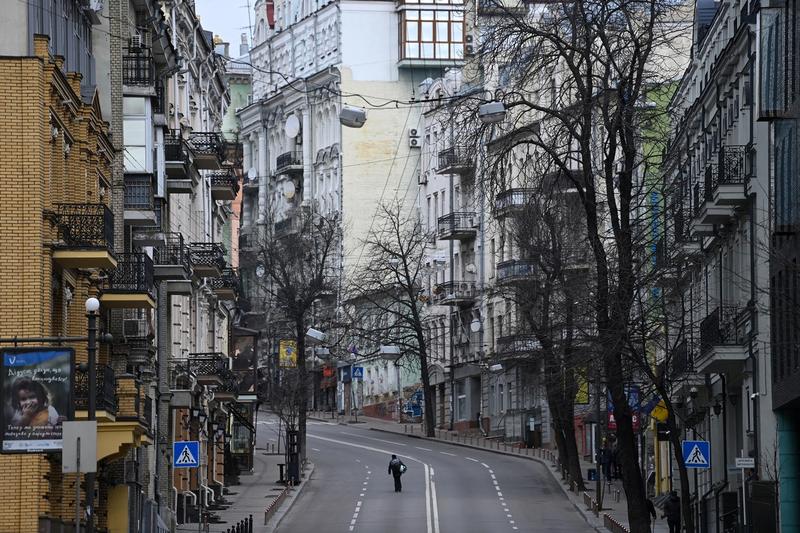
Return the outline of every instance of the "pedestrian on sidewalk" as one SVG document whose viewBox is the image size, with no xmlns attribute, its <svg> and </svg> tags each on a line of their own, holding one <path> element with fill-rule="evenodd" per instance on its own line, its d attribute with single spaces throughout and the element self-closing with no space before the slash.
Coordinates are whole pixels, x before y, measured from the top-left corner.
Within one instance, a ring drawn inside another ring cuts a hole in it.
<svg viewBox="0 0 800 533">
<path fill-rule="evenodd" d="M 666 517 L 670 533 L 680 533 L 681 519 L 681 502 L 676 491 L 673 490 L 663 507 L 664 513 L 662 517 Z"/>
<path fill-rule="evenodd" d="M 655 524 L 657 517 L 655 506 L 651 498 L 648 497 L 646 501 L 647 508 L 649 513 L 652 517 L 653 520 L 652 523 L 651 531 L 654 531 L 655 527 Z"/>
<path fill-rule="evenodd" d="M 388 467 L 388 473 L 392 475 L 394 479 L 394 484 L 395 492 L 402 492 L 402 487 L 401 478 L 402 474 L 406 471 L 407 467 L 397 456 L 393 454 Z"/>
</svg>

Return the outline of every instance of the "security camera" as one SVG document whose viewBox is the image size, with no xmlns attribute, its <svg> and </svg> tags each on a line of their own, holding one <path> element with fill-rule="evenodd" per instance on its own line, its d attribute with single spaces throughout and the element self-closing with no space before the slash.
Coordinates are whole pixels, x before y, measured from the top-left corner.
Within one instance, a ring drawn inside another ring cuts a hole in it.
<svg viewBox="0 0 800 533">
<path fill-rule="evenodd" d="M 365 124 L 367 117 L 366 109 L 353 106 L 345 105 L 340 112 L 339 117 L 340 123 L 345 126 L 355 128 L 360 128 Z"/>
</svg>

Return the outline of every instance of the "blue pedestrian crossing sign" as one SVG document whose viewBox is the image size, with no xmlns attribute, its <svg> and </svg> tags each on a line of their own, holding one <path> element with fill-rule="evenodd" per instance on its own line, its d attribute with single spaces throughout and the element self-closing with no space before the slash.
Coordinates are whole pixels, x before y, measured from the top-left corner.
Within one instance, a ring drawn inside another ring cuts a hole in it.
<svg viewBox="0 0 800 533">
<path fill-rule="evenodd" d="M 353 366 L 352 371 L 352 379 L 363 379 L 364 375 L 364 367 Z"/>
<path fill-rule="evenodd" d="M 682 441 L 682 447 L 684 464 L 686 468 L 703 469 L 711 468 L 710 445 L 708 441 Z"/>
<path fill-rule="evenodd" d="M 199 441 L 177 441 L 173 443 L 173 468 L 191 468 L 199 466 Z"/>
</svg>

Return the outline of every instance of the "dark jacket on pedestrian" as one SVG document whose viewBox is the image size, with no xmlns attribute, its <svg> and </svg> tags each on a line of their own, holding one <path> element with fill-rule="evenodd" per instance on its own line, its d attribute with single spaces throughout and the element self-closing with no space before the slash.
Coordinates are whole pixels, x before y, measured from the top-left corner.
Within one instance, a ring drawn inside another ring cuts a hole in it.
<svg viewBox="0 0 800 533">
<path fill-rule="evenodd" d="M 665 503 L 663 508 L 665 516 L 669 522 L 680 522 L 681 518 L 681 504 L 680 499 L 676 494 L 672 494 Z"/>
<path fill-rule="evenodd" d="M 403 462 L 399 459 L 397 457 L 393 457 L 389 463 L 388 469 L 388 473 L 398 477 L 402 474 L 402 470 Z"/>
</svg>

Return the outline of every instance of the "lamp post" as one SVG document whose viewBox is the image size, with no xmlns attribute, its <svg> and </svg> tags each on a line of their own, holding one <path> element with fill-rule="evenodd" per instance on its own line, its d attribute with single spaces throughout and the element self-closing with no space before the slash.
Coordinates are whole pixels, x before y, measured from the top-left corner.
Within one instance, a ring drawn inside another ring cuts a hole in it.
<svg viewBox="0 0 800 533">
<path fill-rule="evenodd" d="M 88 420 L 92 421 L 96 420 L 96 355 L 97 333 L 97 313 L 100 307 L 100 303 L 97 298 L 91 297 L 84 302 L 88 320 L 87 333 L 88 381 Z M 86 473 L 86 494 L 87 502 L 86 509 L 87 533 L 94 533 L 94 513 L 93 509 L 94 497 L 94 493 L 95 473 Z"/>
<path fill-rule="evenodd" d="M 402 394 L 402 388 L 398 361 L 402 356 L 399 346 L 387 345 L 380 345 L 379 353 L 382 359 L 393 362 L 396 370 L 397 386 L 398 399 L 397 401 L 398 423 L 402 422 L 401 402 Z"/>
</svg>

